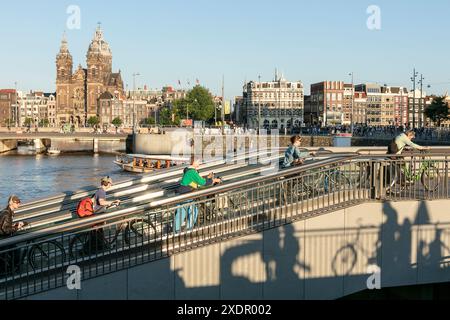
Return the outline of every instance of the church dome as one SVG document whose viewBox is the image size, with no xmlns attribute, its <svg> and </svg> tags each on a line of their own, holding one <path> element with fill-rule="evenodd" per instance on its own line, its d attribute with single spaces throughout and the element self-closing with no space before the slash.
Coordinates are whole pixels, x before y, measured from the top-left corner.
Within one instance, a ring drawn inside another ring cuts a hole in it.
<svg viewBox="0 0 450 320">
<path fill-rule="evenodd" d="M 104 40 L 103 36 L 103 32 L 99 26 L 96 31 L 93 39 L 89 47 L 88 54 L 89 55 L 95 54 L 99 54 L 105 56 L 112 56 L 112 53 L 108 43 Z"/>
</svg>

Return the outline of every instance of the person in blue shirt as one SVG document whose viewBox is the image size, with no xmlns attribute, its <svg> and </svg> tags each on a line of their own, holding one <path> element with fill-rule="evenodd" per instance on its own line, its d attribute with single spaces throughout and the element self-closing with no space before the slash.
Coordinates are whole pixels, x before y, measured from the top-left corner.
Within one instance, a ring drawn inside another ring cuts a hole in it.
<svg viewBox="0 0 450 320">
<path fill-rule="evenodd" d="M 304 159 L 310 155 L 313 156 L 316 154 L 307 152 L 302 152 L 299 150 L 300 144 L 301 146 L 302 139 L 300 136 L 296 135 L 291 137 L 291 144 L 288 148 L 285 153 L 285 156 L 282 167 L 285 168 L 291 167 L 296 165 L 300 165 L 304 163 Z"/>
</svg>

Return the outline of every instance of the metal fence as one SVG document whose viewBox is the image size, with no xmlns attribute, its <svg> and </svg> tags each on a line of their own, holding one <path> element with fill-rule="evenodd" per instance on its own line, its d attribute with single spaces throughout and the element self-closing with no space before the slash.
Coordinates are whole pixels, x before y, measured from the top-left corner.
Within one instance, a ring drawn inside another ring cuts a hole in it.
<svg viewBox="0 0 450 320">
<path fill-rule="evenodd" d="M 166 257 L 190 249 L 231 238 L 265 230 L 288 223 L 368 201 L 420 199 L 449 199 L 448 182 L 448 156 L 444 154 L 417 154 L 403 158 L 391 159 L 373 156 L 342 156 L 315 164 L 278 171 L 264 175 L 222 185 L 188 194 L 155 201 L 130 211 L 111 216 L 106 220 L 99 216 L 40 232 L 36 235 L 25 235 L 0 241 L 0 294 L 3 299 L 15 299 L 66 285 L 68 267 L 74 265 L 81 269 L 83 279 L 88 279 Z"/>
</svg>

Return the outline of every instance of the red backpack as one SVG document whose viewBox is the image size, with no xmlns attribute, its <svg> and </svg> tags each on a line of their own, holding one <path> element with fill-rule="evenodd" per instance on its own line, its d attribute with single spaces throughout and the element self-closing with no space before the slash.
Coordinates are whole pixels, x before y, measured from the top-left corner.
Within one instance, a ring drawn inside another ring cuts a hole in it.
<svg viewBox="0 0 450 320">
<path fill-rule="evenodd" d="M 82 218 L 92 216 L 94 215 L 94 206 L 93 197 L 86 197 L 81 200 L 78 205 L 77 208 L 76 212 L 79 217 Z"/>
</svg>

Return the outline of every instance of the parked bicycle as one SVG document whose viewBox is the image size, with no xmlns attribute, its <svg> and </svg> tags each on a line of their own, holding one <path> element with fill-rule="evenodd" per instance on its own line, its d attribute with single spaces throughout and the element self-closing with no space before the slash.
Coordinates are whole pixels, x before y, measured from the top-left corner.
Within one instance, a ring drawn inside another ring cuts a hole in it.
<svg viewBox="0 0 450 320">
<path fill-rule="evenodd" d="M 29 266 L 34 271 L 43 270 L 63 264 L 66 259 L 66 254 L 62 244 L 55 240 L 49 240 L 38 243 L 28 242 L 23 248 L 17 247 L 19 248 L 10 247 L 7 251 L 0 253 L 0 275 L 3 276 L 17 273 Z M 27 224 L 23 230 L 31 228 L 31 224 Z"/>
</svg>

